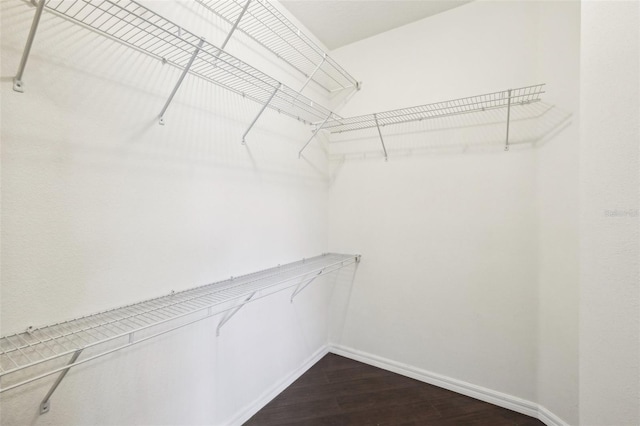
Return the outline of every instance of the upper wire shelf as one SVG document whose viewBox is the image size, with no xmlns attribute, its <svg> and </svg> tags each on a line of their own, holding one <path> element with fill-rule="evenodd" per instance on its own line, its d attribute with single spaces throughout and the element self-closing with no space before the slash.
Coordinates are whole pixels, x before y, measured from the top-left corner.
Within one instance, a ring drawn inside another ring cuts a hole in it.
<svg viewBox="0 0 640 426">
<path fill-rule="evenodd" d="M 185 326 L 223 312 L 228 313 L 218 325 L 218 329 L 241 307 L 246 303 L 293 286 L 299 285 L 291 298 L 317 277 L 331 273 L 359 261 L 360 255 L 334 254 L 325 254 L 315 257 L 179 292 L 164 296 L 55 324 L 36 328 L 29 327 L 25 332 L 0 337 L 0 376 L 2 383 L 1 393 L 59 372 L 64 373 L 71 367 Z M 91 348 L 90 356 L 78 361 L 79 352 Z M 71 355 L 71 361 L 61 365 L 59 361 L 65 361 Z"/>
<path fill-rule="evenodd" d="M 345 118 L 329 118 L 321 128 L 333 133 L 339 133 L 411 122 L 490 110 L 494 109 L 511 107 L 540 101 L 545 84 L 524 87 L 440 102 L 388 111 Z"/>
<path fill-rule="evenodd" d="M 339 117 L 326 108 L 278 81 L 174 23 L 132 0 L 45 0 L 45 8 L 49 11 L 100 33 L 188 72 L 194 75 L 305 123 L 310 124 L 321 122 L 330 116 Z"/>
<path fill-rule="evenodd" d="M 242 32 L 259 44 L 280 58 L 307 78 L 307 82 L 312 81 L 328 92 L 334 92 L 350 88 L 359 88 L 359 82 L 334 60 L 287 18 L 266 0 L 195 0 L 231 25 L 237 25 L 236 29 Z"/>
</svg>

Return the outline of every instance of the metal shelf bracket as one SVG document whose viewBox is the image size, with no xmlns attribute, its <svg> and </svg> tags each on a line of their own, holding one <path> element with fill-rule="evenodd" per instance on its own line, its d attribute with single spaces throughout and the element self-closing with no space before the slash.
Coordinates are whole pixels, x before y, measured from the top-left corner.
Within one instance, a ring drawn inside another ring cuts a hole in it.
<svg viewBox="0 0 640 426">
<path fill-rule="evenodd" d="M 327 58 L 327 55 L 328 54 L 324 53 L 322 61 L 318 63 L 318 64 L 313 71 L 308 77 L 307 79 L 298 92 L 296 96 L 296 101 L 298 97 L 313 78 L 317 72 L 322 66 L 325 62 Z"/>
<path fill-rule="evenodd" d="M 251 301 L 251 299 L 256 295 L 257 291 L 250 294 L 242 303 L 231 310 L 226 312 L 224 316 L 218 325 L 216 329 L 216 336 L 220 336 L 220 330 L 224 324 L 226 324 L 244 305 Z"/>
<path fill-rule="evenodd" d="M 304 150 L 315 137 L 329 119 L 333 113 L 329 113 L 325 119 L 315 130 L 312 135 L 306 143 L 301 149 L 299 152 L 298 157 L 300 159 Z"/>
<path fill-rule="evenodd" d="M 380 139 L 384 153 L 385 161 L 388 161 L 388 157 L 387 153 L 382 134 L 380 128 L 377 118 L 377 114 L 373 114 L 375 123 Z"/>
<path fill-rule="evenodd" d="M 201 49 L 204 42 L 204 38 L 200 38 L 200 40 L 191 57 L 178 80 L 164 106 L 159 116 L 159 124 L 164 126 L 164 115 L 187 74 Z"/>
<path fill-rule="evenodd" d="M 45 0 L 39 0 L 37 4 L 36 10 L 21 59 L 17 73 L 13 80 L 13 90 L 20 93 L 24 93 L 24 85 L 22 79 L 23 75 L 30 52 L 37 30 L 45 3 Z"/>
<path fill-rule="evenodd" d="M 54 383 L 41 402 L 39 411 L 40 415 L 47 413 L 50 409 L 50 398 L 64 378 L 81 353 L 83 349 L 78 349 L 80 350 L 75 351 L 72 356 L 68 363 L 66 368 L 62 370 L 60 374 Z"/>
<path fill-rule="evenodd" d="M 300 282 L 292 294 L 290 300 L 291 303 L 293 303 L 294 298 L 310 284 L 324 272 L 324 269 L 322 269 L 314 276 L 310 279 L 309 280 Z"/>
<path fill-rule="evenodd" d="M 508 91 L 507 117 L 506 130 L 505 151 L 509 151 L 509 132 L 510 118 L 511 98 L 511 94 L 512 90 L 510 88 Z"/>
<path fill-rule="evenodd" d="M 237 19 L 229 32 L 226 37 L 221 47 L 221 50 L 224 50 L 228 42 L 233 34 L 237 28 L 249 5 L 251 1 L 252 0 L 247 0 L 247 1 Z"/>
<path fill-rule="evenodd" d="M 274 90 L 269 98 L 265 104 L 264 104 L 259 112 L 242 136 L 242 144 L 245 145 L 246 143 L 246 137 L 252 128 L 264 111 L 268 106 L 273 98 L 281 87 L 283 83 L 279 83 L 275 90 Z"/>
</svg>

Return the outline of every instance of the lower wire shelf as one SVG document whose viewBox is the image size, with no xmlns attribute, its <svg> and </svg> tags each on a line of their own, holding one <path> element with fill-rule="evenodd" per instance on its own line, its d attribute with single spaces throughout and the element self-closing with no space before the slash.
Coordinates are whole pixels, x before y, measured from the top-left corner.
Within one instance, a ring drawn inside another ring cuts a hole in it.
<svg viewBox="0 0 640 426">
<path fill-rule="evenodd" d="M 49 398 L 61 380 L 71 367 L 75 366 L 224 312 L 224 316 L 217 326 L 217 332 L 243 306 L 247 303 L 297 285 L 290 301 L 316 278 L 359 262 L 361 255 L 337 254 L 329 253 L 314 257 L 214 283 L 129 305 L 51 325 L 36 328 L 30 327 L 24 332 L 0 337 L 0 376 L 2 383 L 1 393 L 54 374 L 59 373 L 58 379 L 43 401 L 40 408 L 41 414 L 49 410 Z M 81 358 L 83 351 L 90 356 Z"/>
</svg>

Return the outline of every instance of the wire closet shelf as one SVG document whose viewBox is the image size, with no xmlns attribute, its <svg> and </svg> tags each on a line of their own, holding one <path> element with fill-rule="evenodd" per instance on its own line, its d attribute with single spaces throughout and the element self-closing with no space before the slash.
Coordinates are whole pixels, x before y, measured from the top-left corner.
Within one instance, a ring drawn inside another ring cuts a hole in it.
<svg viewBox="0 0 640 426">
<path fill-rule="evenodd" d="M 2 383 L 1 393 L 56 373 L 65 373 L 71 367 L 94 359 L 221 313 L 225 311 L 226 315 L 219 323 L 218 329 L 239 309 L 247 303 L 294 286 L 298 286 L 290 300 L 316 278 L 336 271 L 359 261 L 360 255 L 336 254 L 325 254 L 315 257 L 179 292 L 164 296 L 55 324 L 36 328 L 30 327 L 24 332 L 0 337 L 0 376 Z M 90 355 L 78 361 L 78 355 L 88 348 Z M 65 365 L 66 357 L 72 357 Z"/>
<path fill-rule="evenodd" d="M 205 7 L 231 25 L 237 25 L 236 29 L 242 32 L 259 44 L 287 63 L 307 78 L 307 82 L 312 81 L 328 92 L 335 92 L 350 88 L 359 88 L 359 82 L 334 60 L 279 11 L 265 0 L 196 0 Z"/>
<path fill-rule="evenodd" d="M 524 105 L 540 101 L 545 84 L 540 84 L 524 87 L 440 102 L 388 111 L 345 118 L 331 118 L 322 125 L 322 129 L 334 133 L 341 133 L 398 124 L 457 115 L 480 112 L 500 108 L 508 108 L 519 105 Z"/>
<path fill-rule="evenodd" d="M 278 81 L 174 23 L 132 0 L 45 0 L 45 9 L 59 16 L 88 28 L 183 70 L 188 69 L 191 74 L 215 84 L 307 124 L 317 124 L 331 115 L 331 111 Z"/>
</svg>

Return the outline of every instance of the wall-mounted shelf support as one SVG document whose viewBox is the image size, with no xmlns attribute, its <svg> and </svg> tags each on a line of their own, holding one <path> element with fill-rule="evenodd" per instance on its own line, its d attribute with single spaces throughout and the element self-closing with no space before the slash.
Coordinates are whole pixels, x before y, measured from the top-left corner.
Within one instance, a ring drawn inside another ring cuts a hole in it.
<svg viewBox="0 0 640 426">
<path fill-rule="evenodd" d="M 302 154 L 304 150 L 315 137 L 329 119 L 330 118 L 332 114 L 330 113 L 325 119 L 315 130 L 312 135 L 306 143 L 301 149 L 298 154 L 298 158 L 301 158 Z"/>
<path fill-rule="evenodd" d="M 299 90 L 297 94 L 301 94 L 302 92 L 313 78 L 317 72 L 322 66 L 325 62 L 327 57 L 327 53 L 324 53 L 322 61 L 318 63 L 318 64 L 312 72 L 307 78 L 305 82 Z"/>
<path fill-rule="evenodd" d="M 204 38 L 201 38 L 192 55 L 189 61 L 183 71 L 167 100 L 159 116 L 159 124 L 164 126 L 164 115 L 187 74 L 189 71 L 202 47 L 204 42 Z"/>
<path fill-rule="evenodd" d="M 22 78 L 30 52 L 37 30 L 45 3 L 46 0 L 39 0 L 37 4 L 36 10 L 28 36 L 17 73 L 13 80 L 13 90 L 21 93 L 24 91 Z"/>
<path fill-rule="evenodd" d="M 247 0 L 242 10 L 225 39 L 222 45 L 221 46 L 221 50 L 224 50 L 228 42 L 233 34 L 237 28 L 242 18 L 246 12 L 251 0 Z"/>
<path fill-rule="evenodd" d="M 80 349 L 74 352 L 65 369 L 63 369 L 54 383 L 41 402 L 39 411 L 40 415 L 47 413 L 50 409 L 50 398 L 62 381 L 83 350 L 84 349 Z"/>
<path fill-rule="evenodd" d="M 231 310 L 226 312 L 224 316 L 219 323 L 216 329 L 216 336 L 220 336 L 220 329 L 245 305 L 254 297 L 257 292 L 254 292 L 247 296 L 241 304 L 235 307 Z"/>
<path fill-rule="evenodd" d="M 512 90 L 510 88 L 508 91 L 507 117 L 506 130 L 505 151 L 509 151 L 509 131 L 510 119 L 511 99 L 511 94 Z"/>
<path fill-rule="evenodd" d="M 322 274 L 323 270 L 320 270 L 317 274 L 310 279 L 305 281 L 303 281 L 299 284 L 298 285 L 292 294 L 290 300 L 292 304 L 294 299 L 297 294 L 298 294 L 303 290 L 317 278 Z"/>
<path fill-rule="evenodd" d="M 384 141 L 379 124 L 377 118 L 377 114 L 373 114 L 377 130 L 379 135 L 383 150 L 385 159 L 385 161 L 388 161 L 388 157 L 386 148 L 384 142 Z"/>
<path fill-rule="evenodd" d="M 242 144 L 245 145 L 246 143 L 246 137 L 249 132 L 257 121 L 264 111 L 269 105 L 272 100 L 280 88 L 281 88 L 282 84 L 280 83 L 273 92 L 261 109 L 242 136 Z"/>
</svg>

